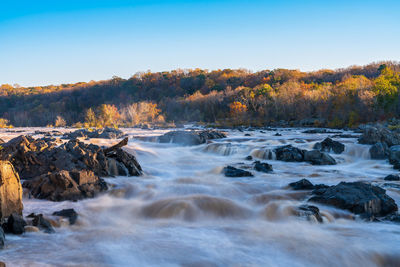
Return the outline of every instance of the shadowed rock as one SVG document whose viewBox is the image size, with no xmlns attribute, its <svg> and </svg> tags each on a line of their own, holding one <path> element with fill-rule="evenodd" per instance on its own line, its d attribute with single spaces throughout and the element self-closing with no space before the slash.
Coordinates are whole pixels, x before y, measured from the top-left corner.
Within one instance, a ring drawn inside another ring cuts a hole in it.
<svg viewBox="0 0 400 267">
<path fill-rule="evenodd" d="M 400 145 L 398 145 L 390 147 L 389 154 L 389 162 L 393 165 L 395 169 L 400 169 Z"/>
<path fill-rule="evenodd" d="M 289 184 L 290 187 L 295 190 L 310 190 L 314 189 L 314 185 L 308 180 L 306 179 L 302 179 L 296 182 L 293 182 Z"/>
<path fill-rule="evenodd" d="M 21 215 L 14 213 L 8 217 L 7 222 L 3 224 L 3 228 L 6 233 L 11 233 L 16 235 L 20 235 L 24 233 L 25 232 L 25 228 L 24 228 L 27 224 Z"/>
<path fill-rule="evenodd" d="M 389 149 L 386 143 L 383 142 L 379 142 L 375 144 L 371 146 L 371 147 L 369 150 L 371 158 L 372 159 L 383 159 L 387 158 L 389 153 Z"/>
<path fill-rule="evenodd" d="M 314 165 L 335 165 L 336 163 L 335 159 L 330 156 L 329 154 L 322 152 L 318 150 L 312 150 L 310 151 L 306 151 L 304 154 L 304 161 L 309 162 Z"/>
<path fill-rule="evenodd" d="M 223 171 L 225 176 L 230 177 L 250 177 L 254 175 L 250 172 L 240 169 L 230 166 L 226 166 Z"/>
<path fill-rule="evenodd" d="M 386 128 L 379 126 L 375 127 L 369 126 L 364 129 L 364 130 L 362 134 L 358 139 L 359 143 L 364 144 L 371 144 L 371 145 L 375 144 L 379 142 L 385 143 L 390 147 L 394 145 L 400 145 L 400 134 L 392 131 Z"/>
<path fill-rule="evenodd" d="M 387 176 L 384 178 L 384 180 L 389 181 L 400 181 L 400 176 L 397 174 L 391 174 Z"/>
<path fill-rule="evenodd" d="M 265 163 L 261 163 L 260 161 L 255 161 L 254 164 L 254 169 L 257 171 L 262 172 L 269 173 L 273 171 L 272 165 L 269 164 L 264 162 Z"/>
<path fill-rule="evenodd" d="M 125 134 L 120 130 L 113 128 L 105 127 L 107 128 L 99 129 L 80 129 L 73 132 L 68 133 L 63 136 L 64 139 L 68 139 L 85 138 L 83 139 L 90 138 L 96 138 L 113 139 L 117 139 L 125 136 Z"/>
<path fill-rule="evenodd" d="M 321 142 L 319 142 L 314 145 L 314 149 L 316 149 L 325 152 L 331 152 L 331 151 L 337 154 L 339 154 L 343 152 L 345 148 L 345 146 L 341 143 L 337 141 L 335 141 L 328 137 Z"/>
<path fill-rule="evenodd" d="M 76 224 L 75 223 L 78 217 L 78 215 L 74 209 L 62 209 L 64 210 L 57 211 L 52 214 L 52 215 L 59 216 L 66 218 L 68 218 L 70 225 Z"/>
<path fill-rule="evenodd" d="M 42 214 L 36 214 L 38 215 L 31 213 L 33 214 L 28 215 L 28 217 L 33 218 L 32 223 L 32 225 L 38 227 L 38 228 L 46 233 L 53 233 L 55 232 L 54 229 L 51 224 L 48 220 L 44 218 Z"/>
<path fill-rule="evenodd" d="M 352 183 L 342 182 L 337 185 L 326 188 L 320 188 L 313 191 L 313 197 L 308 201 L 334 206 L 341 209 L 345 209 L 368 218 L 383 216 L 396 212 L 398 208 L 394 200 L 386 194 L 386 191 L 380 187 L 360 182 L 350 182 Z"/>
<path fill-rule="evenodd" d="M 174 131 L 168 132 L 161 136 L 158 139 L 160 143 L 174 143 L 184 145 L 197 145 L 205 143 L 209 140 L 216 139 L 225 138 L 226 136 L 225 134 L 219 131 L 211 130 L 204 130 L 202 131 Z"/>
</svg>

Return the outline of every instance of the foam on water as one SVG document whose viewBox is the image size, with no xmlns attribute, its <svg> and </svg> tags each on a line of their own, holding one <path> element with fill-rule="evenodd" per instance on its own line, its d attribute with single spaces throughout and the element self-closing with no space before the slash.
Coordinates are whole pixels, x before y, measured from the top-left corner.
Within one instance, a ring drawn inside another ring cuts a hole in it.
<svg viewBox="0 0 400 267">
<path fill-rule="evenodd" d="M 283 144 L 290 144 L 305 149 L 311 149 L 316 142 L 325 139 L 329 134 L 303 134 L 301 129 L 284 129 L 279 131 L 283 136 L 274 136 L 275 132 L 251 131 L 249 137 L 238 131 L 228 131 L 228 138 L 197 146 L 180 146 L 173 144 L 160 144 L 144 138 L 131 139 L 125 150 L 135 153 L 144 170 L 144 175 L 140 177 L 127 177 L 105 178 L 112 187 L 108 192 L 96 198 L 75 202 L 51 202 L 42 200 L 24 199 L 24 213 L 42 213 L 49 217 L 54 211 L 66 208 L 73 208 L 80 214 L 76 225 L 56 228 L 56 234 L 28 233 L 21 236 L 7 235 L 6 248 L 0 252 L 0 261 L 6 262 L 8 266 L 393 266 L 400 261 L 400 229 L 398 225 L 387 223 L 370 223 L 357 219 L 349 212 L 319 205 L 324 223 L 297 216 L 296 208 L 305 203 L 306 192 L 289 190 L 286 185 L 303 178 L 309 179 L 312 183 L 336 184 L 342 181 L 367 181 L 383 185 L 383 176 L 395 172 L 385 160 L 370 160 L 368 152 L 369 146 L 357 144 L 355 139 L 337 139 L 346 145 L 346 151 L 339 155 L 331 154 L 339 164 L 330 166 L 314 166 L 307 163 L 291 163 L 265 159 L 265 152 Z M 221 173 L 226 164 L 247 169 L 253 173 L 255 177 L 227 178 Z M 274 171 L 270 173 L 255 172 L 250 162 L 244 159 L 249 155 L 272 164 Z M 169 130 L 148 130 L 126 129 L 129 136 L 159 136 Z M 400 204 L 400 190 L 391 189 L 387 192 Z M 117 140 L 99 140 L 99 145 L 109 145 Z M 18 134 L 3 132 L 6 140 Z M 34 130 L 26 128 L 27 133 Z"/>
</svg>

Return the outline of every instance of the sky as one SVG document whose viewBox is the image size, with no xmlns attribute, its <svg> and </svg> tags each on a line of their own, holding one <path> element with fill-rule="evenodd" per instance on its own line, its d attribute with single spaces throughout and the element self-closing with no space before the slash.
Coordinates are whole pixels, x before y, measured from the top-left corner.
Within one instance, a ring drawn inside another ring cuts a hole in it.
<svg viewBox="0 0 400 267">
<path fill-rule="evenodd" d="M 0 84 L 18 84 L 22 86 L 46 85 L 109 79 L 113 76 L 128 78 L 139 71 L 167 71 L 175 69 L 201 68 L 210 70 L 229 68 L 244 68 L 254 71 L 266 69 L 285 68 L 309 71 L 325 68 L 335 69 L 352 65 L 364 65 L 372 62 L 386 60 L 400 61 L 400 0 L 371 0 L 319 0 L 250 0 L 196 0 L 166 0 L 162 1 L 144 0 L 50 0 L 0 0 Z"/>
</svg>

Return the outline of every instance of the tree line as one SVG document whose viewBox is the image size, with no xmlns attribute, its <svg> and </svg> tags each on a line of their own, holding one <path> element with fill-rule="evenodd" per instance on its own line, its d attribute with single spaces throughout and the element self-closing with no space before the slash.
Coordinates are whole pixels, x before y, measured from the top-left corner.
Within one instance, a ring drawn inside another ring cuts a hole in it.
<svg viewBox="0 0 400 267">
<path fill-rule="evenodd" d="M 266 125 L 283 121 L 296 124 L 301 121 L 308 122 L 316 126 L 327 126 L 332 127 L 355 126 L 360 123 L 382 120 L 400 116 L 400 62 L 380 62 L 362 66 L 353 66 L 348 68 L 335 70 L 321 70 L 313 72 L 302 72 L 298 70 L 278 69 L 253 72 L 243 69 L 227 69 L 210 71 L 201 69 L 185 70 L 175 70 L 167 72 L 145 72 L 137 73 L 128 79 L 116 77 L 106 81 L 31 87 L 3 84 L 0 88 L 0 112 L 1 122 L 0 127 L 9 125 L 20 126 L 58 126 L 73 125 L 81 127 L 125 126 L 130 127 L 145 123 L 159 124 L 167 122 L 187 122 L 192 121 L 228 125 Z"/>
</svg>

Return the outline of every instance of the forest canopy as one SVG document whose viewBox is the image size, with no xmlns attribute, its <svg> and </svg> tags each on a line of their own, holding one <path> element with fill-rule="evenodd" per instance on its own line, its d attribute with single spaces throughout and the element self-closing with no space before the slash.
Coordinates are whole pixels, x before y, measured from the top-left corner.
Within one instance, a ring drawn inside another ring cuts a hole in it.
<svg viewBox="0 0 400 267">
<path fill-rule="evenodd" d="M 254 72 L 243 69 L 227 69 L 210 71 L 201 69 L 175 70 L 167 72 L 145 72 L 137 73 L 127 80 L 115 76 L 109 80 L 95 82 L 29 87 L 5 84 L 0 86 L 0 116 L 5 125 L 24 126 L 41 126 L 52 125 L 59 126 L 72 125 L 92 127 L 113 126 L 133 126 L 144 123 L 183 122 L 193 121 L 226 125 L 267 125 L 282 121 L 290 122 L 311 121 L 317 126 L 341 127 L 346 126 L 355 126 L 361 123 L 383 120 L 400 116 L 400 62 L 380 62 L 362 66 L 353 66 L 348 68 L 335 70 L 321 70 L 313 72 L 302 72 L 298 70 L 279 69 Z"/>
</svg>

